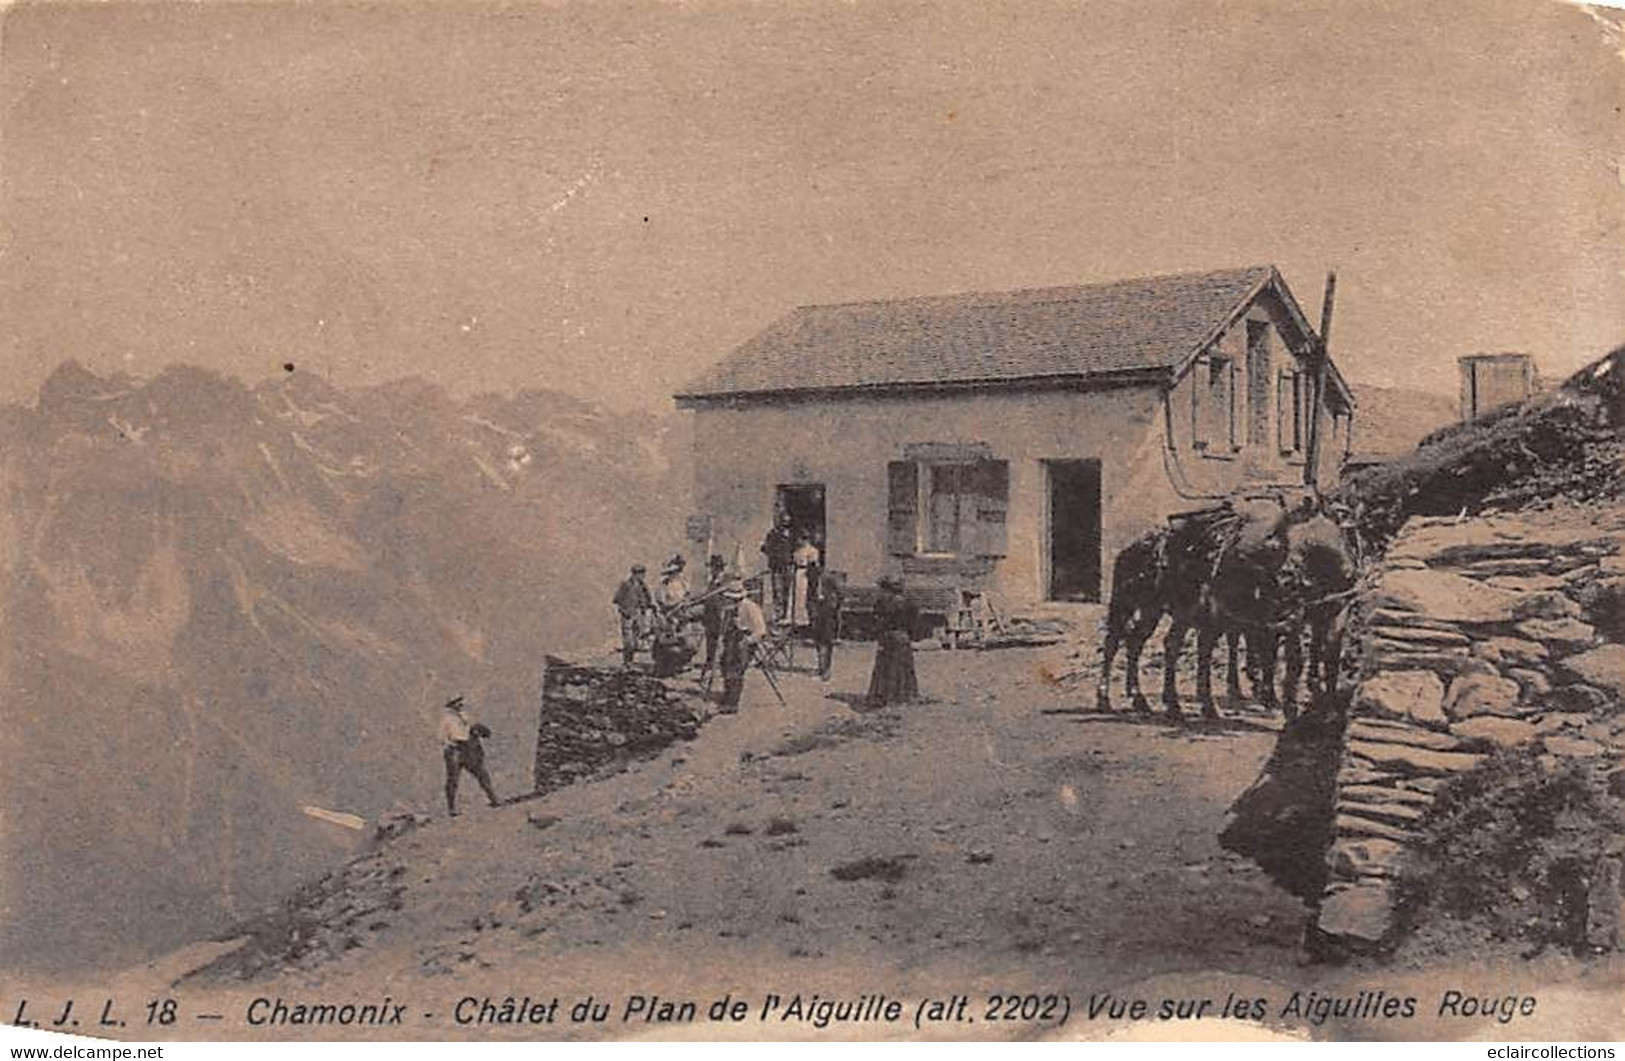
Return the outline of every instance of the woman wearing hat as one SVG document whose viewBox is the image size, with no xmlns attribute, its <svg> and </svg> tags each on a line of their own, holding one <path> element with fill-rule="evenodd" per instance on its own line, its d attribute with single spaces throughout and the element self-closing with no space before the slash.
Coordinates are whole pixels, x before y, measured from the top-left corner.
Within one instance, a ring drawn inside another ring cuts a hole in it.
<svg viewBox="0 0 1625 1061">
<path fill-rule="evenodd" d="M 917 619 L 916 609 L 904 598 L 902 580 L 891 576 L 884 576 L 878 580 L 880 592 L 873 606 L 878 639 L 874 666 L 866 702 L 873 707 L 910 702 L 918 696 L 918 687 L 912 649 L 912 631 Z"/>
<path fill-rule="evenodd" d="M 689 586 L 683 574 L 686 564 L 682 555 L 674 555 L 662 569 L 662 578 L 659 590 L 658 602 L 663 611 L 669 612 L 681 605 L 689 596 Z"/>
</svg>

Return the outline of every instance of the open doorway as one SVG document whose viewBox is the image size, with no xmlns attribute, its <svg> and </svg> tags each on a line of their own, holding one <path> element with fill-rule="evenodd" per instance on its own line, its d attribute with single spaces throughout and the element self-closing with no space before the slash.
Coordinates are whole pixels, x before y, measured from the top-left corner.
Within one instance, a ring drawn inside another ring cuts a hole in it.
<svg viewBox="0 0 1625 1061">
<path fill-rule="evenodd" d="M 1101 556 L 1101 463 L 1097 460 L 1056 460 L 1045 462 L 1048 484 L 1048 599 L 1074 601 L 1099 601 L 1101 596 L 1102 567 Z"/>
<path fill-rule="evenodd" d="M 781 484 L 776 488 L 775 515 L 783 514 L 788 517 L 793 540 L 798 541 L 803 534 L 810 535 L 821 554 L 827 551 L 826 531 L 825 488 L 823 484 Z"/>
</svg>

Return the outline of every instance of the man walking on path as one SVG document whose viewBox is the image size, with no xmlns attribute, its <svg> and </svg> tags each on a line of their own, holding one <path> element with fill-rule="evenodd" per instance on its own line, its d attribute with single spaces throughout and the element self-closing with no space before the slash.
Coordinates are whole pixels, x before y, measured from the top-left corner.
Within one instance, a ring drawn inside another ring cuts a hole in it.
<svg viewBox="0 0 1625 1061">
<path fill-rule="evenodd" d="M 623 666 L 631 667 L 637 649 L 641 631 L 646 616 L 653 606 L 650 592 L 644 580 L 645 567 L 640 564 L 632 567 L 628 578 L 620 584 L 612 600 L 618 612 L 622 645 Z"/>
<path fill-rule="evenodd" d="M 448 811 L 451 818 L 457 816 L 456 801 L 460 775 L 464 769 L 473 775 L 483 790 L 491 807 L 499 806 L 489 774 L 485 767 L 482 739 L 491 736 L 489 728 L 479 723 L 472 723 L 463 710 L 463 696 L 457 696 L 446 703 L 441 722 L 441 731 L 445 772 L 445 793 Z"/>
</svg>

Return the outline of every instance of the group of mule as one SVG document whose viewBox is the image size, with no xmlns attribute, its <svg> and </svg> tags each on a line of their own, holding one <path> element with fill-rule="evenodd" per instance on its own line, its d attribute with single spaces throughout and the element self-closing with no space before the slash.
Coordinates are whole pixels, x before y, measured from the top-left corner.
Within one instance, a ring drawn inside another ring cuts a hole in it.
<svg viewBox="0 0 1625 1061">
<path fill-rule="evenodd" d="M 1121 648 L 1125 656 L 1124 694 L 1136 711 L 1151 710 L 1138 682 L 1141 652 L 1165 615 L 1170 621 L 1165 644 L 1162 700 L 1171 716 L 1182 713 L 1175 672 L 1190 631 L 1196 631 L 1197 695 L 1204 717 L 1219 717 L 1212 693 L 1212 656 L 1221 637 L 1228 645 L 1228 694 L 1233 704 L 1242 700 L 1240 665 L 1243 643 L 1254 696 L 1267 709 L 1281 708 L 1288 720 L 1297 717 L 1297 692 L 1304 675 L 1306 640 L 1310 696 L 1334 692 L 1341 655 L 1343 619 L 1359 573 L 1351 537 L 1320 497 L 1307 497 L 1295 502 L 1280 494 L 1231 502 L 1175 516 L 1135 540 L 1116 556 L 1104 633 L 1097 699 L 1099 710 L 1112 710 L 1109 691 L 1113 662 Z M 1277 668 L 1285 662 L 1281 697 L 1276 694 Z"/>
</svg>

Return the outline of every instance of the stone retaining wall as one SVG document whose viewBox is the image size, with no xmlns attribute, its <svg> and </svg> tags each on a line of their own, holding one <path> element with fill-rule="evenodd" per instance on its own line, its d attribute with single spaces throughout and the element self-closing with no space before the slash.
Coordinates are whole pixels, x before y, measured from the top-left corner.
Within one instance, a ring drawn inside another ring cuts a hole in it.
<svg viewBox="0 0 1625 1061">
<path fill-rule="evenodd" d="M 1328 852 L 1329 880 L 1316 925 L 1323 940 L 1348 950 L 1373 950 L 1392 942 L 1394 930 L 1393 880 L 1406 846 L 1438 790 L 1453 775 L 1476 765 L 1495 750 L 1538 742 L 1546 756 L 1588 759 L 1604 770 L 1617 770 L 1625 752 L 1625 573 L 1625 507 L 1556 510 L 1460 520 L 1416 518 L 1407 523 L 1386 554 L 1351 649 L 1359 654 L 1361 680 L 1355 692 L 1337 786 L 1333 843 Z M 1613 911 L 1618 911 L 1618 855 L 1597 877 L 1613 881 Z M 1617 914 L 1600 931 L 1599 946 L 1618 945 Z"/>
</svg>

